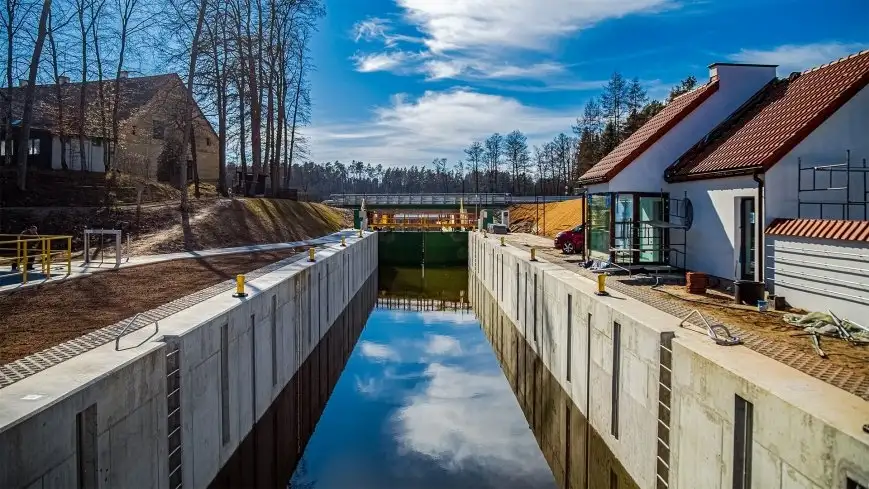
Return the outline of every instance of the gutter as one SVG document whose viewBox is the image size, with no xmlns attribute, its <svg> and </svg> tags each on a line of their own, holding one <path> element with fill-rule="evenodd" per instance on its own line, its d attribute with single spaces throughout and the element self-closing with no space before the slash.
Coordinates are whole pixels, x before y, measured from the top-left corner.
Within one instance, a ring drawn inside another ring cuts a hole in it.
<svg viewBox="0 0 869 489">
<path fill-rule="evenodd" d="M 755 210 L 755 216 L 756 224 L 758 228 L 755 246 L 756 246 L 756 265 L 757 281 L 765 284 L 765 280 L 764 253 L 766 245 L 765 240 L 764 212 L 764 207 L 765 173 L 761 170 L 756 170 L 752 175 L 753 180 L 758 183 L 757 200 L 757 204 Z"/>
</svg>

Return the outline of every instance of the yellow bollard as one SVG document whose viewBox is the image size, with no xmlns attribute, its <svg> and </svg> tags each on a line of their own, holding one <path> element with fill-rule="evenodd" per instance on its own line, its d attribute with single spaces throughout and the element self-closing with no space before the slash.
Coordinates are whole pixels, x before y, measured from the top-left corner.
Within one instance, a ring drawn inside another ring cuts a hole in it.
<svg viewBox="0 0 869 489">
<path fill-rule="evenodd" d="M 232 295 L 235 297 L 241 298 L 249 295 L 245 291 L 245 275 L 239 273 L 236 277 L 236 293 Z"/>
<path fill-rule="evenodd" d="M 605 290 L 606 278 L 606 274 L 602 273 L 597 276 L 597 291 L 594 293 L 599 296 L 609 296 L 608 292 Z"/>
<path fill-rule="evenodd" d="M 22 283 L 26 284 L 28 280 L 28 249 L 26 241 L 23 248 L 23 260 L 19 262 L 19 268 L 22 272 Z"/>
<path fill-rule="evenodd" d="M 505 241 L 505 237 L 502 236 L 500 240 L 500 246 L 504 247 L 505 245 L 506 247 Z"/>
<path fill-rule="evenodd" d="M 537 261 L 536 258 L 536 249 L 532 247 L 530 250 L 530 254 L 531 256 L 530 261 Z"/>
<path fill-rule="evenodd" d="M 345 237 L 342 236 L 341 239 L 341 245 L 342 247 L 346 247 L 346 244 Z"/>
<path fill-rule="evenodd" d="M 313 248 L 309 248 L 308 253 L 308 261 L 311 262 L 315 262 L 315 249 Z"/>
</svg>

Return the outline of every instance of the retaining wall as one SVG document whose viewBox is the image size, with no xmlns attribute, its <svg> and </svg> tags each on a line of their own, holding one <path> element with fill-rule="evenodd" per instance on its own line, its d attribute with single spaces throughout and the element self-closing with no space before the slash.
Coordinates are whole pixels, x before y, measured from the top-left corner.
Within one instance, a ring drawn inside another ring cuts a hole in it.
<svg viewBox="0 0 869 489">
<path fill-rule="evenodd" d="M 83 488 L 112 487 L 195 488 L 206 487 L 299 369 L 347 305 L 377 267 L 377 237 L 368 233 L 364 238 L 349 238 L 345 249 L 336 244 L 318 250 L 314 264 L 303 259 L 248 283 L 249 297 L 237 300 L 229 291 L 123 337 L 118 351 L 113 343 L 89 351 L 0 390 L 0 478 L 0 488 L 78 487 Z"/>
<path fill-rule="evenodd" d="M 849 488 L 848 479 L 869 488 L 869 436 L 860 429 L 869 419 L 868 402 L 746 348 L 717 346 L 701 333 L 677 327 L 681 320 L 613 291 L 609 297 L 595 296 L 596 284 L 557 265 L 540 260 L 531 263 L 528 251 L 499 245 L 499 239 L 471 233 L 468 264 L 474 280 L 479 280 L 500 308 L 606 444 L 640 488 L 729 489 L 742 486 L 732 483 L 744 456 L 748 461 L 745 472 L 753 488 Z M 750 404 L 748 428 L 739 433 L 737 421 L 739 398 Z"/>
</svg>

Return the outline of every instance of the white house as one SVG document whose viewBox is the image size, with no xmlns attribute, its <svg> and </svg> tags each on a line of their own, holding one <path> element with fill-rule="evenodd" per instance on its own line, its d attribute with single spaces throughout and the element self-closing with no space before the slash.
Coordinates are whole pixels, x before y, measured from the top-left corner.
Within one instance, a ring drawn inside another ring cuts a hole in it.
<svg viewBox="0 0 869 489">
<path fill-rule="evenodd" d="M 815 310 L 847 311 L 854 320 L 869 311 L 869 261 L 867 257 L 869 198 L 869 50 L 771 83 L 670 166 L 665 174 L 670 194 L 686 194 L 693 206 L 693 225 L 687 233 L 687 268 L 730 279 L 750 279 L 766 282 L 769 292 L 785 297 L 792 305 Z"/>
<path fill-rule="evenodd" d="M 677 209 L 679 204 L 669 197 L 682 197 L 668 192 L 664 174 L 669 165 L 775 78 L 776 66 L 766 65 L 717 63 L 710 66 L 710 78 L 707 83 L 673 100 L 661 111 L 582 176 L 578 182 L 587 188 L 588 200 L 589 256 L 629 265 L 650 265 L 667 263 L 670 255 L 684 268 L 685 253 L 670 237 L 662 223 L 669 221 L 670 214 L 684 214 L 687 209 Z"/>
</svg>

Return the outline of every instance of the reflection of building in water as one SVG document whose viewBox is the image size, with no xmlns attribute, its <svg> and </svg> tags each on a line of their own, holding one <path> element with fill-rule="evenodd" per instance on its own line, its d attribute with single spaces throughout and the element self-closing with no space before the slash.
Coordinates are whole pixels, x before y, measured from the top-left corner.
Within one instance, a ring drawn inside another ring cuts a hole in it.
<svg viewBox="0 0 869 489">
<path fill-rule="evenodd" d="M 433 268 L 413 267 L 389 267 L 381 265 L 378 269 L 378 286 L 381 298 L 391 297 L 411 299 L 417 299 L 421 301 L 419 307 L 428 307 L 443 302 L 446 308 L 451 302 L 456 304 L 453 309 L 467 309 L 467 306 L 459 307 L 463 302 L 467 303 L 468 268 L 464 267 Z M 397 307 L 394 301 L 390 301 L 393 306 L 384 305 L 384 307 Z M 435 309 L 414 309 L 418 310 L 437 310 Z"/>
<path fill-rule="evenodd" d="M 417 298 L 398 295 L 391 295 L 384 293 L 387 291 L 382 291 L 377 301 L 377 307 L 392 310 L 401 310 L 418 312 L 433 311 L 465 311 L 470 313 L 471 309 L 470 303 L 465 299 L 457 301 L 444 299 L 432 298 Z"/>
<path fill-rule="evenodd" d="M 494 300 L 477 281 L 472 280 L 469 287 L 474 287 L 475 293 L 471 295 L 471 302 L 501 366 L 559 486 L 571 489 L 631 489 L 639 487 L 632 479 L 601 438 L 590 426 L 579 409 L 567 395 L 533 350 L 525 341 L 509 318 L 503 313 Z"/>
</svg>

